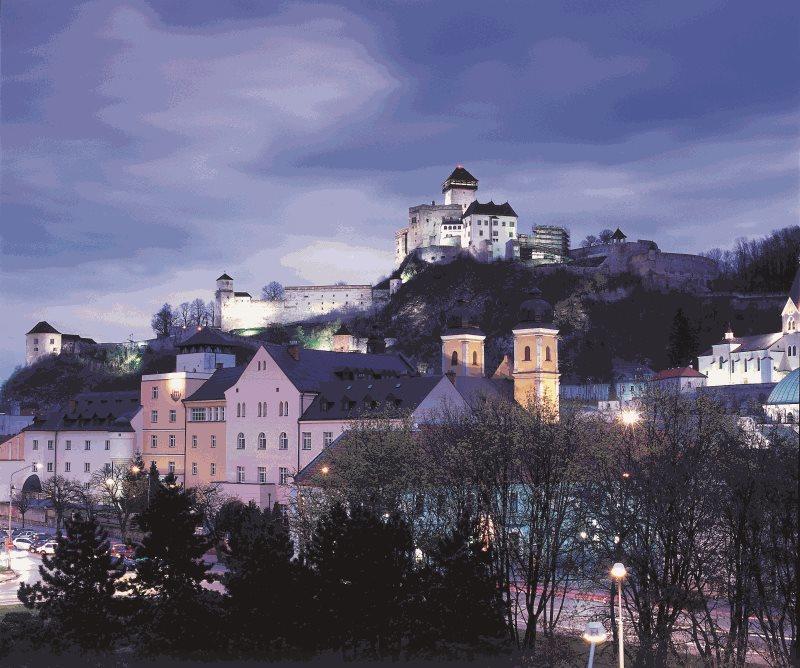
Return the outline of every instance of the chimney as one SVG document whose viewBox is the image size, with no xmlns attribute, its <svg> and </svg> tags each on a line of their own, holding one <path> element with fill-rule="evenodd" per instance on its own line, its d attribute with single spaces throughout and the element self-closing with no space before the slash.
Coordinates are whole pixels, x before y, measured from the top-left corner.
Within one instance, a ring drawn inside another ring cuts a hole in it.
<svg viewBox="0 0 800 668">
<path fill-rule="evenodd" d="M 295 361 L 299 361 L 300 353 L 300 345 L 298 341 L 292 339 L 287 347 L 287 352 Z"/>
</svg>

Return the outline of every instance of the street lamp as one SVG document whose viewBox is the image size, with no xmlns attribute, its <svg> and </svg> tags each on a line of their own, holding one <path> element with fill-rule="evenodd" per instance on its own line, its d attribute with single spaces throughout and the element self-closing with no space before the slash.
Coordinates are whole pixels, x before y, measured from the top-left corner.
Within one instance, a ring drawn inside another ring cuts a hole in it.
<svg viewBox="0 0 800 668">
<path fill-rule="evenodd" d="M 9 488 L 8 511 L 8 525 L 6 547 L 6 554 L 7 568 L 10 569 L 10 549 L 12 532 L 11 521 L 11 512 L 14 489 L 13 478 L 16 474 L 30 469 L 34 472 L 38 472 L 38 463 L 33 463 L 32 465 L 28 465 L 11 473 L 9 477 Z"/>
<path fill-rule="evenodd" d="M 607 636 L 603 624 L 599 622 L 588 622 L 583 635 L 583 639 L 590 643 L 590 650 L 587 668 L 592 668 L 594 658 L 595 646 L 600 643 L 605 642 Z"/>
<path fill-rule="evenodd" d="M 620 562 L 616 562 L 613 566 L 610 573 L 613 579 L 617 580 L 618 588 L 618 646 L 619 668 L 624 668 L 624 653 L 623 630 L 622 603 L 622 581 L 626 576 L 627 572 L 625 566 Z"/>
<path fill-rule="evenodd" d="M 624 409 L 619 414 L 619 418 L 623 425 L 631 427 L 638 423 L 640 419 L 640 415 L 636 410 L 632 409 Z"/>
</svg>

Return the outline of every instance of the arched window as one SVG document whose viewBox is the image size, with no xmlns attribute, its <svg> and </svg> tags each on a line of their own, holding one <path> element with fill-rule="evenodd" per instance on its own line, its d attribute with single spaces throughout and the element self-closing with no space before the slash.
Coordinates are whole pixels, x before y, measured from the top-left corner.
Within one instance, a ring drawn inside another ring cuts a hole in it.
<svg viewBox="0 0 800 668">
<path fill-rule="evenodd" d="M 525 346 L 524 351 L 524 361 L 530 361 L 531 359 L 531 351 L 530 346 Z"/>
<path fill-rule="evenodd" d="M 242 407 L 241 416 L 242 418 L 246 417 L 246 405 L 243 401 L 242 403 Z"/>
<path fill-rule="evenodd" d="M 240 432 L 237 437 L 237 449 L 245 449 L 245 438 L 244 434 Z"/>
<path fill-rule="evenodd" d="M 282 432 L 279 436 L 279 448 L 280 450 L 284 450 L 288 449 L 288 440 L 286 432 Z"/>
<path fill-rule="evenodd" d="M 478 364 L 478 358 L 477 351 L 473 351 L 472 358 L 472 364 L 473 366 L 477 366 Z"/>
<path fill-rule="evenodd" d="M 237 402 L 237 417 L 241 417 L 241 403 Z"/>
<path fill-rule="evenodd" d="M 262 417 L 262 405 L 260 401 L 258 404 L 257 415 L 258 417 Z"/>
<path fill-rule="evenodd" d="M 549 346 L 547 346 L 545 350 L 545 361 L 551 361 L 551 351 Z"/>
<path fill-rule="evenodd" d="M 458 364 L 458 355 L 457 351 L 453 351 L 451 357 L 451 366 L 457 366 Z"/>
<path fill-rule="evenodd" d="M 257 446 L 259 450 L 265 450 L 266 448 L 266 437 L 265 435 L 262 431 L 258 436 Z"/>
</svg>

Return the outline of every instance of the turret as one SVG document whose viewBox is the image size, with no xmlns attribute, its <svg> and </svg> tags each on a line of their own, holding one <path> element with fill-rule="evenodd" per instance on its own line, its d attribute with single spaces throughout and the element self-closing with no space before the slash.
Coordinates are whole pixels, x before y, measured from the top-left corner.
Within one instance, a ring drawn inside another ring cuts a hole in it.
<svg viewBox="0 0 800 668">
<path fill-rule="evenodd" d="M 478 188 L 478 180 L 473 176 L 462 166 L 458 165 L 447 179 L 442 183 L 442 191 L 445 205 L 457 204 L 461 205 L 463 212 L 476 198 L 476 192 Z"/>
<path fill-rule="evenodd" d="M 485 335 L 475 323 L 464 300 L 459 300 L 456 307 L 447 316 L 447 326 L 441 337 L 442 345 L 442 373 L 454 373 L 458 376 L 467 376 L 480 377 L 484 375 L 484 347 Z"/>
<path fill-rule="evenodd" d="M 216 281 L 217 288 L 215 293 L 216 307 L 214 315 L 214 326 L 220 328 L 224 328 L 224 312 L 229 302 L 234 298 L 233 279 L 227 273 L 223 273 Z"/>
</svg>

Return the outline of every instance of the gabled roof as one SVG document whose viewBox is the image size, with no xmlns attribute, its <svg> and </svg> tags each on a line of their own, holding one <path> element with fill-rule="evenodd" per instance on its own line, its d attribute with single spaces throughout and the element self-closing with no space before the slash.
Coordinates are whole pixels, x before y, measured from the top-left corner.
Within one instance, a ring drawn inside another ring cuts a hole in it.
<svg viewBox="0 0 800 668">
<path fill-rule="evenodd" d="M 91 431 L 130 432 L 135 431 L 129 422 L 140 409 L 140 397 L 138 391 L 113 391 L 111 392 L 87 392 L 78 394 L 64 406 L 52 411 L 44 417 L 35 419 L 33 423 L 22 431 Z"/>
<path fill-rule="evenodd" d="M 462 166 L 458 165 L 448 177 L 445 181 L 446 185 L 448 181 L 469 182 L 474 182 L 477 186 L 478 180 Z"/>
<path fill-rule="evenodd" d="M 195 346 L 211 346 L 230 347 L 236 344 L 219 330 L 207 327 L 204 327 L 183 341 L 176 347 L 180 349 Z"/>
<path fill-rule="evenodd" d="M 495 378 L 460 376 L 456 376 L 454 380 L 454 386 L 459 393 L 470 406 L 474 407 L 487 399 L 503 397 L 511 399 L 513 396 L 513 380 L 499 377 Z"/>
<path fill-rule="evenodd" d="M 338 352 L 308 349 L 300 349 L 297 361 L 289 353 L 286 346 L 265 343 L 261 346 L 270 354 L 283 372 L 300 391 L 318 392 L 323 383 L 334 380 L 343 373 L 349 371 L 365 374 L 395 377 L 414 375 L 416 371 L 415 367 L 401 355 L 386 353 L 365 353 Z"/>
<path fill-rule="evenodd" d="M 650 379 L 652 381 L 657 381 L 674 378 L 707 378 L 707 376 L 690 367 L 679 367 L 660 371 L 654 374 Z"/>
<path fill-rule="evenodd" d="M 616 228 L 611 238 L 617 240 L 623 240 L 627 238 L 627 235 L 624 234 L 620 229 L 621 228 Z"/>
<path fill-rule="evenodd" d="M 771 333 L 740 337 L 735 337 L 731 339 L 724 339 L 715 345 L 723 345 L 730 344 L 734 346 L 733 353 L 752 352 L 763 350 L 767 350 L 777 343 L 783 336 L 782 332 Z M 709 356 L 713 354 L 713 348 L 706 351 L 699 356 Z"/>
<path fill-rule="evenodd" d="M 218 277 L 217 281 L 222 280 L 226 280 L 230 281 L 234 279 L 226 273 L 223 273 L 222 275 Z"/>
<path fill-rule="evenodd" d="M 508 202 L 501 204 L 496 204 L 492 201 L 485 203 L 481 203 L 476 200 L 471 203 L 463 214 L 462 218 L 472 215 L 507 216 L 517 217 L 517 214 Z"/>
<path fill-rule="evenodd" d="M 39 321 L 29 332 L 28 330 L 27 334 L 60 333 L 57 329 L 45 321 Z"/>
<path fill-rule="evenodd" d="M 411 377 L 347 380 L 343 381 L 339 380 L 322 384 L 318 394 L 300 419 L 306 421 L 347 420 L 360 417 L 369 417 L 375 415 L 387 416 L 408 414 L 414 411 L 443 379 L 443 376 L 417 376 Z"/>
<path fill-rule="evenodd" d="M 247 365 L 242 365 L 217 369 L 210 378 L 191 395 L 184 402 L 223 400 L 225 399 L 224 392 L 236 383 L 243 372 Z"/>
</svg>

